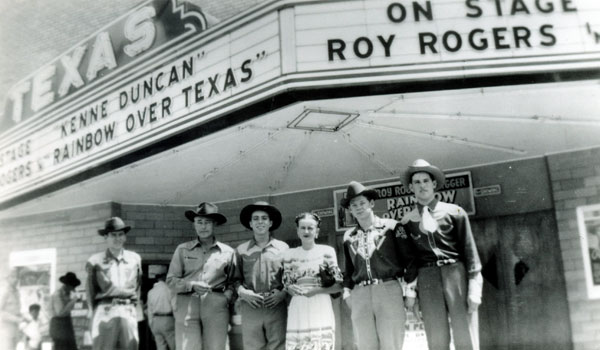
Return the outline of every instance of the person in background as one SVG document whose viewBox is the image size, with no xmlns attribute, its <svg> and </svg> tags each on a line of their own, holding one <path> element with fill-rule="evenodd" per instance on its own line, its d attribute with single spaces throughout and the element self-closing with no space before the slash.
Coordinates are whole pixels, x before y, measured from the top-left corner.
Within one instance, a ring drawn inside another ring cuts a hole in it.
<svg viewBox="0 0 600 350">
<path fill-rule="evenodd" d="M 240 223 L 253 231 L 253 238 L 237 247 L 238 271 L 238 294 L 241 301 L 242 327 L 242 334 L 245 350 L 283 350 L 285 346 L 287 313 L 287 307 L 286 302 L 287 294 L 283 289 L 282 279 L 283 265 L 280 255 L 290 247 L 285 242 L 275 239 L 272 232 L 281 225 L 282 219 L 280 211 L 275 207 L 266 202 L 257 202 L 244 207 L 240 214 Z"/>
<path fill-rule="evenodd" d="M 286 336 L 286 350 L 297 350 L 308 349 L 331 350 L 335 348 L 335 321 L 330 294 L 337 293 L 342 290 L 342 275 L 337 263 L 335 248 L 314 243 L 319 234 L 320 219 L 316 214 L 308 213 L 302 213 L 296 217 L 297 234 L 301 241 L 301 246 L 285 251 L 282 255 L 284 270 L 282 279 L 285 289 L 292 297 L 289 305 Z"/>
<path fill-rule="evenodd" d="M 407 274 L 419 276 L 408 285 L 406 306 L 415 310 L 418 316 L 418 305 L 422 311 L 428 345 L 431 350 L 449 350 L 451 341 L 450 327 L 452 331 L 455 349 L 460 350 L 479 349 L 477 310 L 481 303 L 482 285 L 481 264 L 467 213 L 460 207 L 454 204 L 441 202 L 435 198 L 435 192 L 445 185 L 445 176 L 441 170 L 422 159 L 417 159 L 407 170 L 402 181 L 413 192 L 417 202 L 416 207 L 401 220 L 408 234 L 406 238 L 414 242 L 417 257 L 416 264 L 411 264 L 410 270 L 418 269 L 418 273 L 411 272 Z M 419 304 L 416 301 L 416 289 L 418 289 Z"/>
<path fill-rule="evenodd" d="M 5 286 L 4 293 L 0 301 L 0 349 L 15 349 L 20 338 L 19 324 L 24 320 L 20 310 L 21 306 L 18 287 L 19 283 L 19 279 L 17 269 L 12 269 L 8 277 L 8 280 Z"/>
<path fill-rule="evenodd" d="M 52 317 L 50 321 L 50 335 L 54 345 L 53 350 L 77 350 L 77 346 L 71 316 L 71 311 L 74 307 L 76 302 L 81 301 L 81 298 L 72 297 L 75 288 L 79 286 L 81 282 L 73 272 L 68 272 L 58 279 L 63 285 L 53 293 L 51 297 L 51 313 Z"/>
<path fill-rule="evenodd" d="M 236 268 L 236 261 L 234 249 L 216 240 L 214 228 L 227 222 L 226 217 L 218 212 L 218 207 L 212 203 L 202 202 L 195 211 L 189 210 L 185 212 L 186 218 L 192 222 L 197 235 L 195 239 L 179 245 L 174 252 L 167 275 L 167 282 L 172 291 L 177 293 L 175 315 L 176 346 L 178 350 L 194 350 L 198 349 L 213 350 L 222 350 L 226 348 L 229 319 L 229 305 L 233 303 Z"/>
<path fill-rule="evenodd" d="M 165 281 L 167 276 L 164 272 L 156 275 L 157 281 L 148 293 L 147 304 L 148 319 L 150 328 L 154 336 L 157 350 L 175 350 L 175 323 L 173 311 L 175 307 L 175 299 Z"/>
<path fill-rule="evenodd" d="M 138 325 L 138 320 L 143 319 L 143 314 L 141 310 L 140 298 L 142 271 L 141 255 L 124 248 L 127 233 L 131 228 L 118 217 L 112 217 L 106 221 L 103 229 L 98 230 L 98 234 L 104 237 L 107 247 L 105 251 L 91 255 L 86 264 L 87 277 L 86 286 L 88 305 L 90 309 L 92 346 L 94 350 L 113 350 L 118 349 L 137 350 L 139 342 Z"/>
<path fill-rule="evenodd" d="M 25 321 L 20 324 L 20 329 L 23 335 L 24 350 L 41 350 L 42 333 L 41 335 L 39 316 L 41 308 L 39 304 L 31 304 L 29 307 L 29 317 L 27 317 Z"/>
</svg>

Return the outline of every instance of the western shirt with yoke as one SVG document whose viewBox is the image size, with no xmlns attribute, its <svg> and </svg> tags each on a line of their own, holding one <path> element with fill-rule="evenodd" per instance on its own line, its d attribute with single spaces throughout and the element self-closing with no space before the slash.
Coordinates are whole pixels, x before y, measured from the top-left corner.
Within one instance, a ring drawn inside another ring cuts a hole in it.
<svg viewBox="0 0 600 350">
<path fill-rule="evenodd" d="M 427 206 L 433 218 L 437 223 L 437 232 L 427 232 L 422 226 L 423 205 L 419 204 L 409 213 L 404 221 L 408 221 L 405 226 L 406 231 L 416 247 L 418 254 L 418 260 L 408 269 L 415 269 L 430 263 L 441 261 L 455 260 L 464 262 L 468 275 L 473 275 L 481 271 L 481 264 L 467 214 L 462 208 L 454 204 L 441 202 L 434 198 Z"/>
<path fill-rule="evenodd" d="M 347 231 L 344 235 L 343 243 L 345 259 L 344 287 L 351 289 L 358 283 L 376 280 L 383 280 L 403 277 L 406 266 L 412 257 L 408 243 L 402 238 L 406 236 L 403 226 L 393 219 L 385 219 L 375 216 L 371 227 L 365 229 L 358 226 Z"/>
<path fill-rule="evenodd" d="M 86 288 L 88 295 L 88 300 L 94 308 L 102 299 L 124 298 L 123 299 L 139 300 L 142 274 L 142 267 L 140 255 L 132 251 L 122 249 L 120 256 L 114 256 L 108 248 L 106 251 L 92 255 L 88 260 L 86 264 L 87 277 Z"/>
<path fill-rule="evenodd" d="M 202 281 L 208 284 L 214 290 L 222 291 L 228 289 L 233 291 L 235 281 L 236 265 L 235 250 L 229 246 L 215 240 L 212 244 L 204 246 L 197 239 L 179 245 L 174 252 L 169 268 L 167 276 L 167 283 L 174 292 L 178 294 L 190 294 L 194 291 L 191 282 L 198 282 Z"/>
<path fill-rule="evenodd" d="M 272 238 L 270 238 L 264 249 L 257 245 L 254 239 L 248 241 L 237 247 L 238 272 L 239 280 L 236 285 L 237 288 L 241 284 L 246 288 L 257 293 L 266 293 L 276 289 L 281 290 L 283 287 L 282 281 L 283 265 L 281 253 L 290 248 L 285 242 Z"/>
</svg>

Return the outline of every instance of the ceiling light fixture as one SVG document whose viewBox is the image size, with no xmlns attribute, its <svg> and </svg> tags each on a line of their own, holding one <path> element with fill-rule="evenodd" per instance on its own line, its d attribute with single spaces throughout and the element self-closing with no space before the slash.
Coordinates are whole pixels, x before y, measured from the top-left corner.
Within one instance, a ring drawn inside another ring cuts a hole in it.
<svg viewBox="0 0 600 350">
<path fill-rule="evenodd" d="M 289 123 L 288 123 L 287 127 L 293 129 L 297 129 L 313 131 L 336 132 L 349 124 L 359 116 L 359 113 L 353 112 L 343 112 L 309 108 L 305 108 L 302 113 Z"/>
<path fill-rule="evenodd" d="M 425 138 L 441 141 L 481 148 L 499 151 L 521 155 L 527 154 L 526 150 L 517 149 L 513 147 L 509 147 L 484 143 L 476 141 L 472 141 L 467 139 L 449 135 L 441 135 L 434 132 L 429 133 L 399 128 L 377 125 L 372 122 L 367 123 L 361 122 L 356 122 L 355 125 L 361 127 L 390 132 L 399 134 Z"/>
</svg>

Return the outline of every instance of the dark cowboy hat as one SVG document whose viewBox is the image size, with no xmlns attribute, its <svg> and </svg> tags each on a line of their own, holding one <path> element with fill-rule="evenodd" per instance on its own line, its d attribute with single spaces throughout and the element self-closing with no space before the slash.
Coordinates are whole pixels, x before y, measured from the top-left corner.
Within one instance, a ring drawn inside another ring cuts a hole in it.
<svg viewBox="0 0 600 350">
<path fill-rule="evenodd" d="M 131 228 L 131 227 L 125 224 L 121 218 L 117 217 L 112 217 L 105 221 L 105 228 L 103 229 L 98 230 L 98 233 L 103 236 L 108 234 L 109 232 L 113 232 L 122 231 L 126 234 Z"/>
<path fill-rule="evenodd" d="M 68 285 L 74 288 L 75 288 L 81 284 L 81 281 L 76 277 L 75 273 L 71 272 L 67 272 L 67 273 L 59 278 L 59 281 L 66 285 Z"/>
<path fill-rule="evenodd" d="M 227 221 L 226 217 L 218 212 L 218 207 L 214 204 L 206 202 L 200 203 L 195 211 L 191 210 L 187 210 L 185 213 L 186 218 L 192 222 L 194 222 L 195 217 L 207 217 L 215 221 L 216 225 L 222 225 Z"/>
<path fill-rule="evenodd" d="M 375 190 L 368 188 L 361 184 L 355 181 L 351 181 L 349 185 L 346 192 L 346 197 L 341 199 L 341 203 L 342 207 L 347 208 L 349 207 L 349 204 L 352 199 L 361 195 L 366 197 L 370 200 L 378 198 L 378 194 Z"/>
<path fill-rule="evenodd" d="M 242 225 L 251 230 L 252 230 L 249 224 L 251 220 L 252 213 L 259 210 L 268 213 L 269 217 L 272 222 L 272 226 L 270 227 L 269 231 L 273 231 L 277 229 L 280 225 L 282 221 L 282 216 L 279 210 L 275 207 L 264 201 L 259 201 L 252 204 L 248 205 L 243 208 L 240 214 L 240 221 Z"/>
<path fill-rule="evenodd" d="M 430 174 L 433 180 L 435 180 L 437 183 L 435 188 L 436 190 L 442 187 L 445 183 L 445 176 L 443 172 L 437 167 L 432 165 L 424 159 L 417 159 L 408 168 L 408 169 L 401 178 L 403 184 L 408 187 L 412 178 L 413 174 L 420 172 L 425 172 Z"/>
</svg>

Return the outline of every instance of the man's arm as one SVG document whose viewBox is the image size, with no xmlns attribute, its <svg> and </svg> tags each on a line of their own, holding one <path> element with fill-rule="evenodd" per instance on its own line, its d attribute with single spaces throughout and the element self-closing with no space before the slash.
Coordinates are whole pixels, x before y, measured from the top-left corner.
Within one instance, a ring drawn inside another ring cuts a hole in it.
<svg viewBox="0 0 600 350">
<path fill-rule="evenodd" d="M 169 286 L 174 292 L 178 294 L 183 293 L 188 293 L 192 292 L 192 285 L 184 280 L 183 276 L 184 272 L 184 267 L 183 260 L 181 257 L 181 248 L 177 247 L 173 255 L 172 259 L 170 263 L 166 281 Z"/>
</svg>

